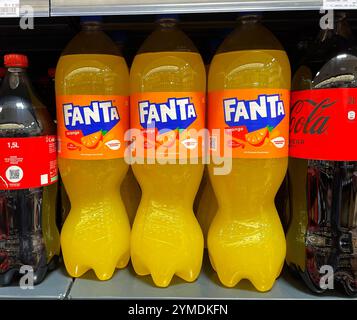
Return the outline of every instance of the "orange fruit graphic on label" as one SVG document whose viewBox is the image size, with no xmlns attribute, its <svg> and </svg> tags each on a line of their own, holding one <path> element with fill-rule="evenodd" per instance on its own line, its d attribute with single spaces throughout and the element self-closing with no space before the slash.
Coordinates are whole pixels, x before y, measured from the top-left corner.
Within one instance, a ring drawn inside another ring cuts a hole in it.
<svg viewBox="0 0 357 320">
<path fill-rule="evenodd" d="M 268 136 L 269 132 L 267 127 L 260 129 L 246 134 L 245 137 L 247 142 L 252 145 L 255 146 L 259 146 L 263 144 L 265 139 Z"/>
<path fill-rule="evenodd" d="M 99 141 L 95 148 L 96 150 L 100 150 L 103 146 L 103 141 Z"/>
<path fill-rule="evenodd" d="M 92 149 L 96 147 L 101 139 L 102 139 L 102 135 L 101 131 L 98 131 L 89 135 L 85 136 L 82 137 L 81 140 L 82 145 L 90 149 Z"/>
</svg>

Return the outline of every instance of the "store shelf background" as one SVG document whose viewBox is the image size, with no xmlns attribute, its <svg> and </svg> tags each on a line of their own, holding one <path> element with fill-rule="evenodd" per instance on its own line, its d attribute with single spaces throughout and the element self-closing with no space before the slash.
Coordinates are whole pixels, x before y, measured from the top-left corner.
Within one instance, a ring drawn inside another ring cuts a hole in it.
<svg viewBox="0 0 357 320">
<path fill-rule="evenodd" d="M 34 10 L 35 17 L 64 16 L 103 15 L 118 15 L 141 14 L 176 13 L 206 13 L 254 11 L 273 11 L 296 10 L 320 10 L 323 4 L 323 0 L 233 0 L 229 1 L 225 0 L 20 0 L 20 15 L 23 14 L 25 6 L 31 6 Z"/>
<path fill-rule="evenodd" d="M 124 0 L 100 0 L 100 7 L 97 0 L 51 0 L 51 16 L 91 15 L 113 15 L 142 14 L 173 13 L 198 13 L 221 12 L 246 11 L 264 11 L 287 10 L 319 10 L 322 6 L 322 0 L 238 0 L 234 1 L 218 0 Z"/>
</svg>

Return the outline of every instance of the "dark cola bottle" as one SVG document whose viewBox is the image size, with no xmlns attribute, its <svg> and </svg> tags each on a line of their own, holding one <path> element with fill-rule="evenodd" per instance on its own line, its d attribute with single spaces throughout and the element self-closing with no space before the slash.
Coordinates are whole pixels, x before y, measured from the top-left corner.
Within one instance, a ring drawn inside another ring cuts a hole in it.
<svg viewBox="0 0 357 320">
<path fill-rule="evenodd" d="M 60 249 L 59 235 L 56 223 L 57 170 L 56 147 L 56 128 L 46 109 L 35 95 L 26 73 L 28 62 L 26 55 L 10 54 L 5 56 L 5 64 L 7 71 L 0 89 L 0 285 L 7 285 L 14 281 L 22 273 L 33 271 L 33 283 L 37 284 L 43 280 L 48 270 L 53 268 L 56 264 Z M 26 269 L 20 270 L 25 265 Z"/>
<path fill-rule="evenodd" d="M 287 235 L 287 264 L 300 274 L 310 289 L 317 293 L 339 287 L 349 295 L 357 295 L 357 131 L 357 55 L 353 38 L 344 13 L 335 13 L 334 29 L 320 31 L 317 41 L 312 45 L 307 56 L 294 75 L 291 103 L 289 179 L 290 219 Z"/>
</svg>

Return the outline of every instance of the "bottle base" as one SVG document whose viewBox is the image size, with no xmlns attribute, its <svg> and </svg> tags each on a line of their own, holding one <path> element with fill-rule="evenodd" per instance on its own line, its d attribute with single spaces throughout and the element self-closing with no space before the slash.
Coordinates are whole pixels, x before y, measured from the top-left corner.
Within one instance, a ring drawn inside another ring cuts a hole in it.
<svg viewBox="0 0 357 320">
<path fill-rule="evenodd" d="M 59 264 L 59 256 L 55 255 L 49 262 L 45 264 L 40 264 L 40 265 L 33 274 L 33 284 L 36 285 L 40 284 L 44 279 L 48 273 L 56 269 Z M 25 265 L 25 264 L 8 269 L 6 272 L 0 273 L 0 287 L 10 286 L 19 281 L 24 274 L 21 274 L 20 271 L 21 267 Z"/>
<path fill-rule="evenodd" d="M 316 281 L 314 281 L 313 276 L 307 270 L 303 271 L 300 268 L 293 264 L 288 265 L 288 269 L 290 273 L 294 278 L 298 280 L 302 280 L 311 292 L 317 295 L 321 295 L 326 294 L 329 292 L 339 292 L 345 295 L 352 297 L 357 297 L 357 287 L 353 287 L 353 279 L 348 279 L 348 275 L 339 276 L 341 275 L 335 275 L 333 285 L 333 289 L 327 288 L 322 288 L 316 284 Z"/>
</svg>

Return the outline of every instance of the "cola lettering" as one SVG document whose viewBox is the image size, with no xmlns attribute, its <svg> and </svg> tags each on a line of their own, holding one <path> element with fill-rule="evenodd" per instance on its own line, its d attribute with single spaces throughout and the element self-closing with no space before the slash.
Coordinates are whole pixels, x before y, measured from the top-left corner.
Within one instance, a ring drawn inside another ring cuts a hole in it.
<svg viewBox="0 0 357 320">
<path fill-rule="evenodd" d="M 324 110 L 334 105 L 336 101 L 331 102 L 328 97 L 320 102 L 316 102 L 312 100 L 308 99 L 302 100 L 298 100 L 293 104 L 291 108 L 290 129 L 290 133 L 296 134 L 302 132 L 305 134 L 321 134 L 325 132 L 328 128 L 329 116 L 324 115 Z M 312 110 L 307 117 L 304 115 L 303 108 L 311 108 L 312 106 Z"/>
</svg>

